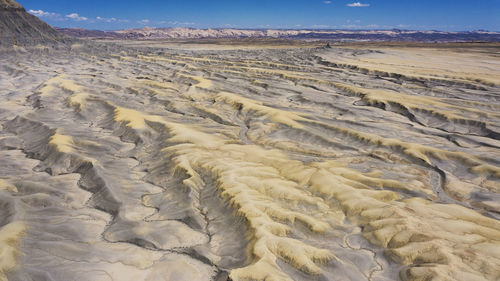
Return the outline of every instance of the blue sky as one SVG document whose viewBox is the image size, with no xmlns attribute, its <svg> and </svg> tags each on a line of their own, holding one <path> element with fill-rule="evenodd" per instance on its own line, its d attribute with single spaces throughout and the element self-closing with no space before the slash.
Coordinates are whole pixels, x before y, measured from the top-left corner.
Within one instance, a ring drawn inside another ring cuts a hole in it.
<svg viewBox="0 0 500 281">
<path fill-rule="evenodd" d="M 18 0 L 27 10 L 54 26 L 109 30 L 128 28 L 153 27 L 177 27 L 181 26 L 201 28 L 218 27 L 253 28 L 330 28 L 353 29 L 385 29 L 398 28 L 402 29 L 445 30 L 455 31 L 483 29 L 493 31 L 500 31 L 500 0 L 359 0 L 333 0 L 329 1 L 303 0 L 184 0 L 177 1 L 165 0 L 123 0 L 119 1 L 103 0 Z"/>
</svg>

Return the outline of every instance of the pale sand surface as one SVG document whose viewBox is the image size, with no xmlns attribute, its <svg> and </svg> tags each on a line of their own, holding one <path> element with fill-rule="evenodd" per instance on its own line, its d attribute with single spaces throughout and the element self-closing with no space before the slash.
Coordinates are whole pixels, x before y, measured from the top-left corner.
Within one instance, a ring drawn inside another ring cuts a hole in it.
<svg viewBox="0 0 500 281">
<path fill-rule="evenodd" d="M 224 43 L 114 41 L 75 44 L 71 47 L 1 50 L 0 60 L 0 280 L 89 280 L 167 280 L 176 281 L 215 280 L 322 280 L 496 280 L 500 279 L 500 47 L 493 45 L 422 47 L 410 46 L 344 45 L 318 49 L 318 43 Z"/>
</svg>

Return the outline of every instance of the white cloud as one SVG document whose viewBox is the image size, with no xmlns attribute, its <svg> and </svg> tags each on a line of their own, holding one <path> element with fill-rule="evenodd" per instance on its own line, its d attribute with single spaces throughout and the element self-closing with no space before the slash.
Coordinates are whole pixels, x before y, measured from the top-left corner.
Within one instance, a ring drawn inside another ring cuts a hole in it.
<svg viewBox="0 0 500 281">
<path fill-rule="evenodd" d="M 333 2 L 331 1 L 323 1 L 324 4 L 330 4 Z"/>
<path fill-rule="evenodd" d="M 67 20 L 80 21 L 85 21 L 89 20 L 87 17 L 81 16 L 77 13 L 72 13 L 64 16 L 64 18 L 61 14 L 39 10 L 34 10 L 30 9 L 28 12 L 38 17 L 52 20 L 63 21 Z M 99 20 L 100 16 L 96 19 Z"/>
<path fill-rule="evenodd" d="M 31 8 L 28 12 L 38 17 L 52 18 L 56 18 L 61 16 L 60 15 L 56 13 L 49 12 L 41 10 L 33 10 Z"/>
<path fill-rule="evenodd" d="M 61 14 L 39 10 L 34 10 L 30 9 L 28 12 L 38 17 L 51 20 L 62 21 L 66 21 L 70 20 L 77 21 L 86 21 L 90 23 L 94 23 L 98 22 L 103 23 L 127 23 L 131 21 L 127 19 L 121 19 L 112 17 L 108 18 L 98 16 L 94 18 L 89 18 L 81 16 L 77 13 L 73 13 L 63 16 Z"/>
<path fill-rule="evenodd" d="M 354 2 L 354 3 L 347 4 L 348 7 L 369 7 L 370 5 L 371 4 L 366 4 L 358 2 Z"/>
<path fill-rule="evenodd" d="M 145 24 L 149 24 L 150 22 L 151 21 L 147 19 L 143 19 L 143 20 L 138 21 L 138 23 L 145 25 Z"/>
<path fill-rule="evenodd" d="M 81 16 L 76 13 L 71 13 L 73 14 L 69 14 L 64 17 L 71 19 L 75 21 L 86 21 L 89 19 L 86 17 Z"/>
<path fill-rule="evenodd" d="M 110 23 L 120 21 L 118 20 L 117 19 L 112 17 L 113 18 L 105 18 L 98 16 L 96 18 L 97 22 L 98 21 Z"/>
</svg>

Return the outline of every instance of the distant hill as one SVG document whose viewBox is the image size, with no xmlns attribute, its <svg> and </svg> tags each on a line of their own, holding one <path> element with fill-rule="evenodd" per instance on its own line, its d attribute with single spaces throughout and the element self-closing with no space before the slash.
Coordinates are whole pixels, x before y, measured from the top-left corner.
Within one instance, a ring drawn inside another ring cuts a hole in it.
<svg viewBox="0 0 500 281">
<path fill-rule="evenodd" d="M 34 44 L 54 41 L 61 37 L 61 34 L 59 33 L 49 25 L 42 21 L 37 17 L 26 12 L 24 8 L 17 2 L 10 0 L 0 0 L 0 45 L 21 45 Z"/>
<path fill-rule="evenodd" d="M 393 29 L 394 30 L 326 30 L 298 29 L 234 29 L 230 28 L 212 29 L 176 28 L 150 28 L 146 27 L 141 29 L 129 29 L 114 31 L 105 31 L 61 28 L 57 30 L 69 36 L 83 38 L 131 39 L 187 39 L 210 38 L 273 38 L 292 39 L 315 40 L 363 41 L 396 41 L 419 42 L 462 42 L 473 41 L 500 42 L 500 33 L 484 31 L 464 32 L 420 31 L 413 31 Z"/>
</svg>

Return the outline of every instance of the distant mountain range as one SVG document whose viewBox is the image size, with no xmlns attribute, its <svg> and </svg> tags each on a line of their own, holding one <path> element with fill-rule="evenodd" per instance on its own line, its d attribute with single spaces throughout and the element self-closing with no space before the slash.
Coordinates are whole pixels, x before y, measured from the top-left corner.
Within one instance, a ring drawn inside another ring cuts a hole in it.
<svg viewBox="0 0 500 281">
<path fill-rule="evenodd" d="M 86 38 L 119 39 L 189 39 L 212 38 L 275 38 L 288 39 L 321 40 L 360 41 L 398 41 L 421 42 L 452 42 L 475 41 L 496 42 L 500 42 L 500 32 L 477 31 L 469 32 L 418 31 L 400 30 L 396 29 L 390 30 L 324 30 L 302 29 L 235 29 L 231 28 L 209 29 L 179 28 L 150 28 L 146 27 L 141 29 L 127 29 L 115 31 L 108 31 L 62 28 L 56 29 L 69 37 Z"/>
</svg>

